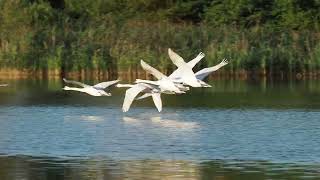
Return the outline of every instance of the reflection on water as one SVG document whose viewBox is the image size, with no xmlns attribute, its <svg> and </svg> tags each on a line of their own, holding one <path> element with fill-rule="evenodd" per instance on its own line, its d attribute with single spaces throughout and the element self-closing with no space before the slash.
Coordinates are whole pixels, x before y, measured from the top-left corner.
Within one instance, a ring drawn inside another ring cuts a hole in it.
<svg viewBox="0 0 320 180">
<path fill-rule="evenodd" d="M 65 117 L 64 115 L 64 119 L 67 120 L 79 120 L 79 119 L 87 121 L 102 121 L 104 118 L 102 116 L 86 115 L 74 116 L 70 116 L 66 115 Z"/>
<path fill-rule="evenodd" d="M 316 179 L 320 179 L 320 166 L 312 165 L 286 164 L 276 164 L 265 161 L 229 161 L 217 160 L 207 161 L 200 163 L 191 161 L 175 160 L 139 160 L 117 161 L 102 157 L 83 159 L 59 159 L 44 157 L 40 158 L 27 156 L 18 156 L 12 157 L 0 157 L 0 179 L 53 179 L 57 180 L 62 179 L 77 179 L 81 180 L 90 179 L 175 179 L 241 179 L 245 180 L 252 179 Z"/>
<path fill-rule="evenodd" d="M 113 89 L 113 97 L 91 97 L 81 93 L 61 91 L 61 81 L 48 82 L 24 80 L 9 82 L 11 87 L 0 89 L 0 179 L 143 179 L 292 179 L 320 179 L 320 120 L 320 82 L 261 82 L 221 81 L 213 82 L 213 88 L 193 90 L 182 96 L 163 96 L 164 109 L 162 113 L 157 112 L 151 99 L 135 102 L 128 113 L 122 113 L 120 108 L 123 100 L 124 89 Z"/>
<path fill-rule="evenodd" d="M 167 128 L 176 128 L 180 130 L 183 130 L 197 128 L 198 126 L 196 122 L 180 122 L 175 120 L 165 119 L 161 119 L 161 117 L 152 117 L 151 120 L 151 122 L 158 125 L 159 126 Z"/>
<path fill-rule="evenodd" d="M 135 125 L 141 125 L 144 123 L 152 123 L 152 124 L 160 127 L 161 128 L 171 128 L 175 130 L 176 131 L 190 130 L 201 127 L 199 126 L 198 122 L 187 122 L 179 120 L 165 119 L 163 117 L 159 116 L 148 116 L 147 114 L 143 114 L 143 117 L 133 117 L 125 116 L 124 115 L 123 120 L 126 124 Z M 172 119 L 173 117 L 171 116 L 177 115 L 171 113 L 170 115 Z"/>
</svg>

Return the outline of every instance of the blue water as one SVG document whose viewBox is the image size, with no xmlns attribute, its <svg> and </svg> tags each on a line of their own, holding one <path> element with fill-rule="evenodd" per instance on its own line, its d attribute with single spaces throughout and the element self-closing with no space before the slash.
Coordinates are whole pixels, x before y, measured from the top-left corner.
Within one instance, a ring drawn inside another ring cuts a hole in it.
<svg viewBox="0 0 320 180">
<path fill-rule="evenodd" d="M 297 86 L 297 91 L 284 92 L 285 86 L 276 85 L 281 89 L 272 87 L 268 88 L 250 84 L 244 85 L 241 91 L 227 91 L 230 87 L 222 83 L 213 89 L 194 91 L 189 94 L 178 97 L 163 96 L 164 105 L 163 112 L 158 113 L 150 100 L 135 102 L 128 113 L 121 112 L 121 107 L 124 90 L 114 90 L 114 96 L 101 98 L 91 97 L 75 92 L 66 93 L 60 90 L 61 84 L 55 84 L 52 89 L 37 83 L 34 89 L 28 85 L 19 86 L 14 84 L 9 90 L 0 89 L 0 115 L 0 179 L 42 179 L 46 177 L 54 179 L 121 179 L 125 178 L 138 179 L 154 177 L 156 179 L 182 179 L 186 178 L 197 179 L 227 178 L 236 179 L 320 179 L 320 108 L 317 100 L 320 91 Z M 249 99 L 251 93 L 254 97 Z M 221 91 L 225 88 L 226 92 Z"/>
<path fill-rule="evenodd" d="M 136 108 L 129 113 L 124 113 L 113 107 L 77 107 L 67 106 L 57 107 L 53 106 L 45 107 L 41 106 L 21 107 L 14 106 L 0 108 L 0 153 L 7 155 L 21 155 L 59 157 L 87 157 L 104 156 L 119 160 L 140 159 L 189 160 L 228 159 L 251 160 L 266 160 L 274 162 L 297 162 L 320 163 L 320 112 L 316 111 L 296 110 L 269 110 L 263 109 L 251 110 L 229 109 L 198 109 L 194 108 L 182 109 L 167 108 L 163 113 L 158 113 L 152 108 Z"/>
</svg>

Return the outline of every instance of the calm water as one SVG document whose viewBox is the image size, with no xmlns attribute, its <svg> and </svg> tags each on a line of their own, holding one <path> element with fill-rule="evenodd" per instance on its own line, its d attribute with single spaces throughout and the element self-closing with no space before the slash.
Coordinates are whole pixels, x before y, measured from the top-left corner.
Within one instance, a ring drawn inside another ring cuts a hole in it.
<svg viewBox="0 0 320 180">
<path fill-rule="evenodd" d="M 135 102 L 128 113 L 121 112 L 124 89 L 112 89 L 113 97 L 92 97 L 75 92 L 64 92 L 60 90 L 62 86 L 61 81 L 18 80 L 20 81 L 4 81 L 10 83 L 10 87 L 1 87 L 0 92 L 0 179 L 141 179 L 301 179 L 320 179 L 320 81 L 279 82 L 253 81 L 215 81 L 210 83 L 215 87 L 207 89 L 195 89 L 184 96 L 163 95 L 164 108 L 162 113 L 158 113 L 150 100 Z"/>
</svg>

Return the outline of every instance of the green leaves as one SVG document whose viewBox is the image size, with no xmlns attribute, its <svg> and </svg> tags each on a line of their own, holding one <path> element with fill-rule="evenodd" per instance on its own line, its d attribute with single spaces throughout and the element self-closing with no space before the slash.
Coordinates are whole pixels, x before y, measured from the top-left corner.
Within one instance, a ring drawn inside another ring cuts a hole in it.
<svg viewBox="0 0 320 180">
<path fill-rule="evenodd" d="M 171 70 L 175 68 L 167 57 L 167 48 L 171 47 L 187 60 L 191 59 L 202 50 L 206 56 L 197 67 L 217 64 L 223 58 L 229 58 L 232 63 L 224 69 L 229 71 L 244 70 L 264 70 L 299 71 L 319 69 L 319 56 L 320 0 L 314 0 L 162 0 L 94 0 L 61 0 L 57 1 L 47 0 L 1 0 L 0 5 L 0 66 L 8 66 L 16 68 L 25 68 L 33 70 L 46 69 L 63 69 L 67 71 L 89 69 L 102 69 L 124 70 L 139 68 L 139 59 L 143 59 L 151 64 L 162 69 Z"/>
</svg>

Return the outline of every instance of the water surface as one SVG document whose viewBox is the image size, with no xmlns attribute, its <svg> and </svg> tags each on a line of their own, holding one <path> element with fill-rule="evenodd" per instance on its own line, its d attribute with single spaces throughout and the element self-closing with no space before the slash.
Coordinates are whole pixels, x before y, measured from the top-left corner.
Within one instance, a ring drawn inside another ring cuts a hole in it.
<svg viewBox="0 0 320 180">
<path fill-rule="evenodd" d="M 194 89 L 186 95 L 179 96 L 163 95 L 164 112 L 158 113 L 150 100 L 135 102 L 128 113 L 120 112 L 125 89 L 112 89 L 113 97 L 92 97 L 75 92 L 61 92 L 61 81 L 15 80 L 10 82 L 10 87 L 0 88 L 0 179 L 143 179 L 210 179 L 214 178 L 241 179 L 320 179 L 320 167 L 320 83 L 316 81 L 278 82 L 232 81 L 212 81 L 213 88 L 203 89 Z"/>
</svg>

